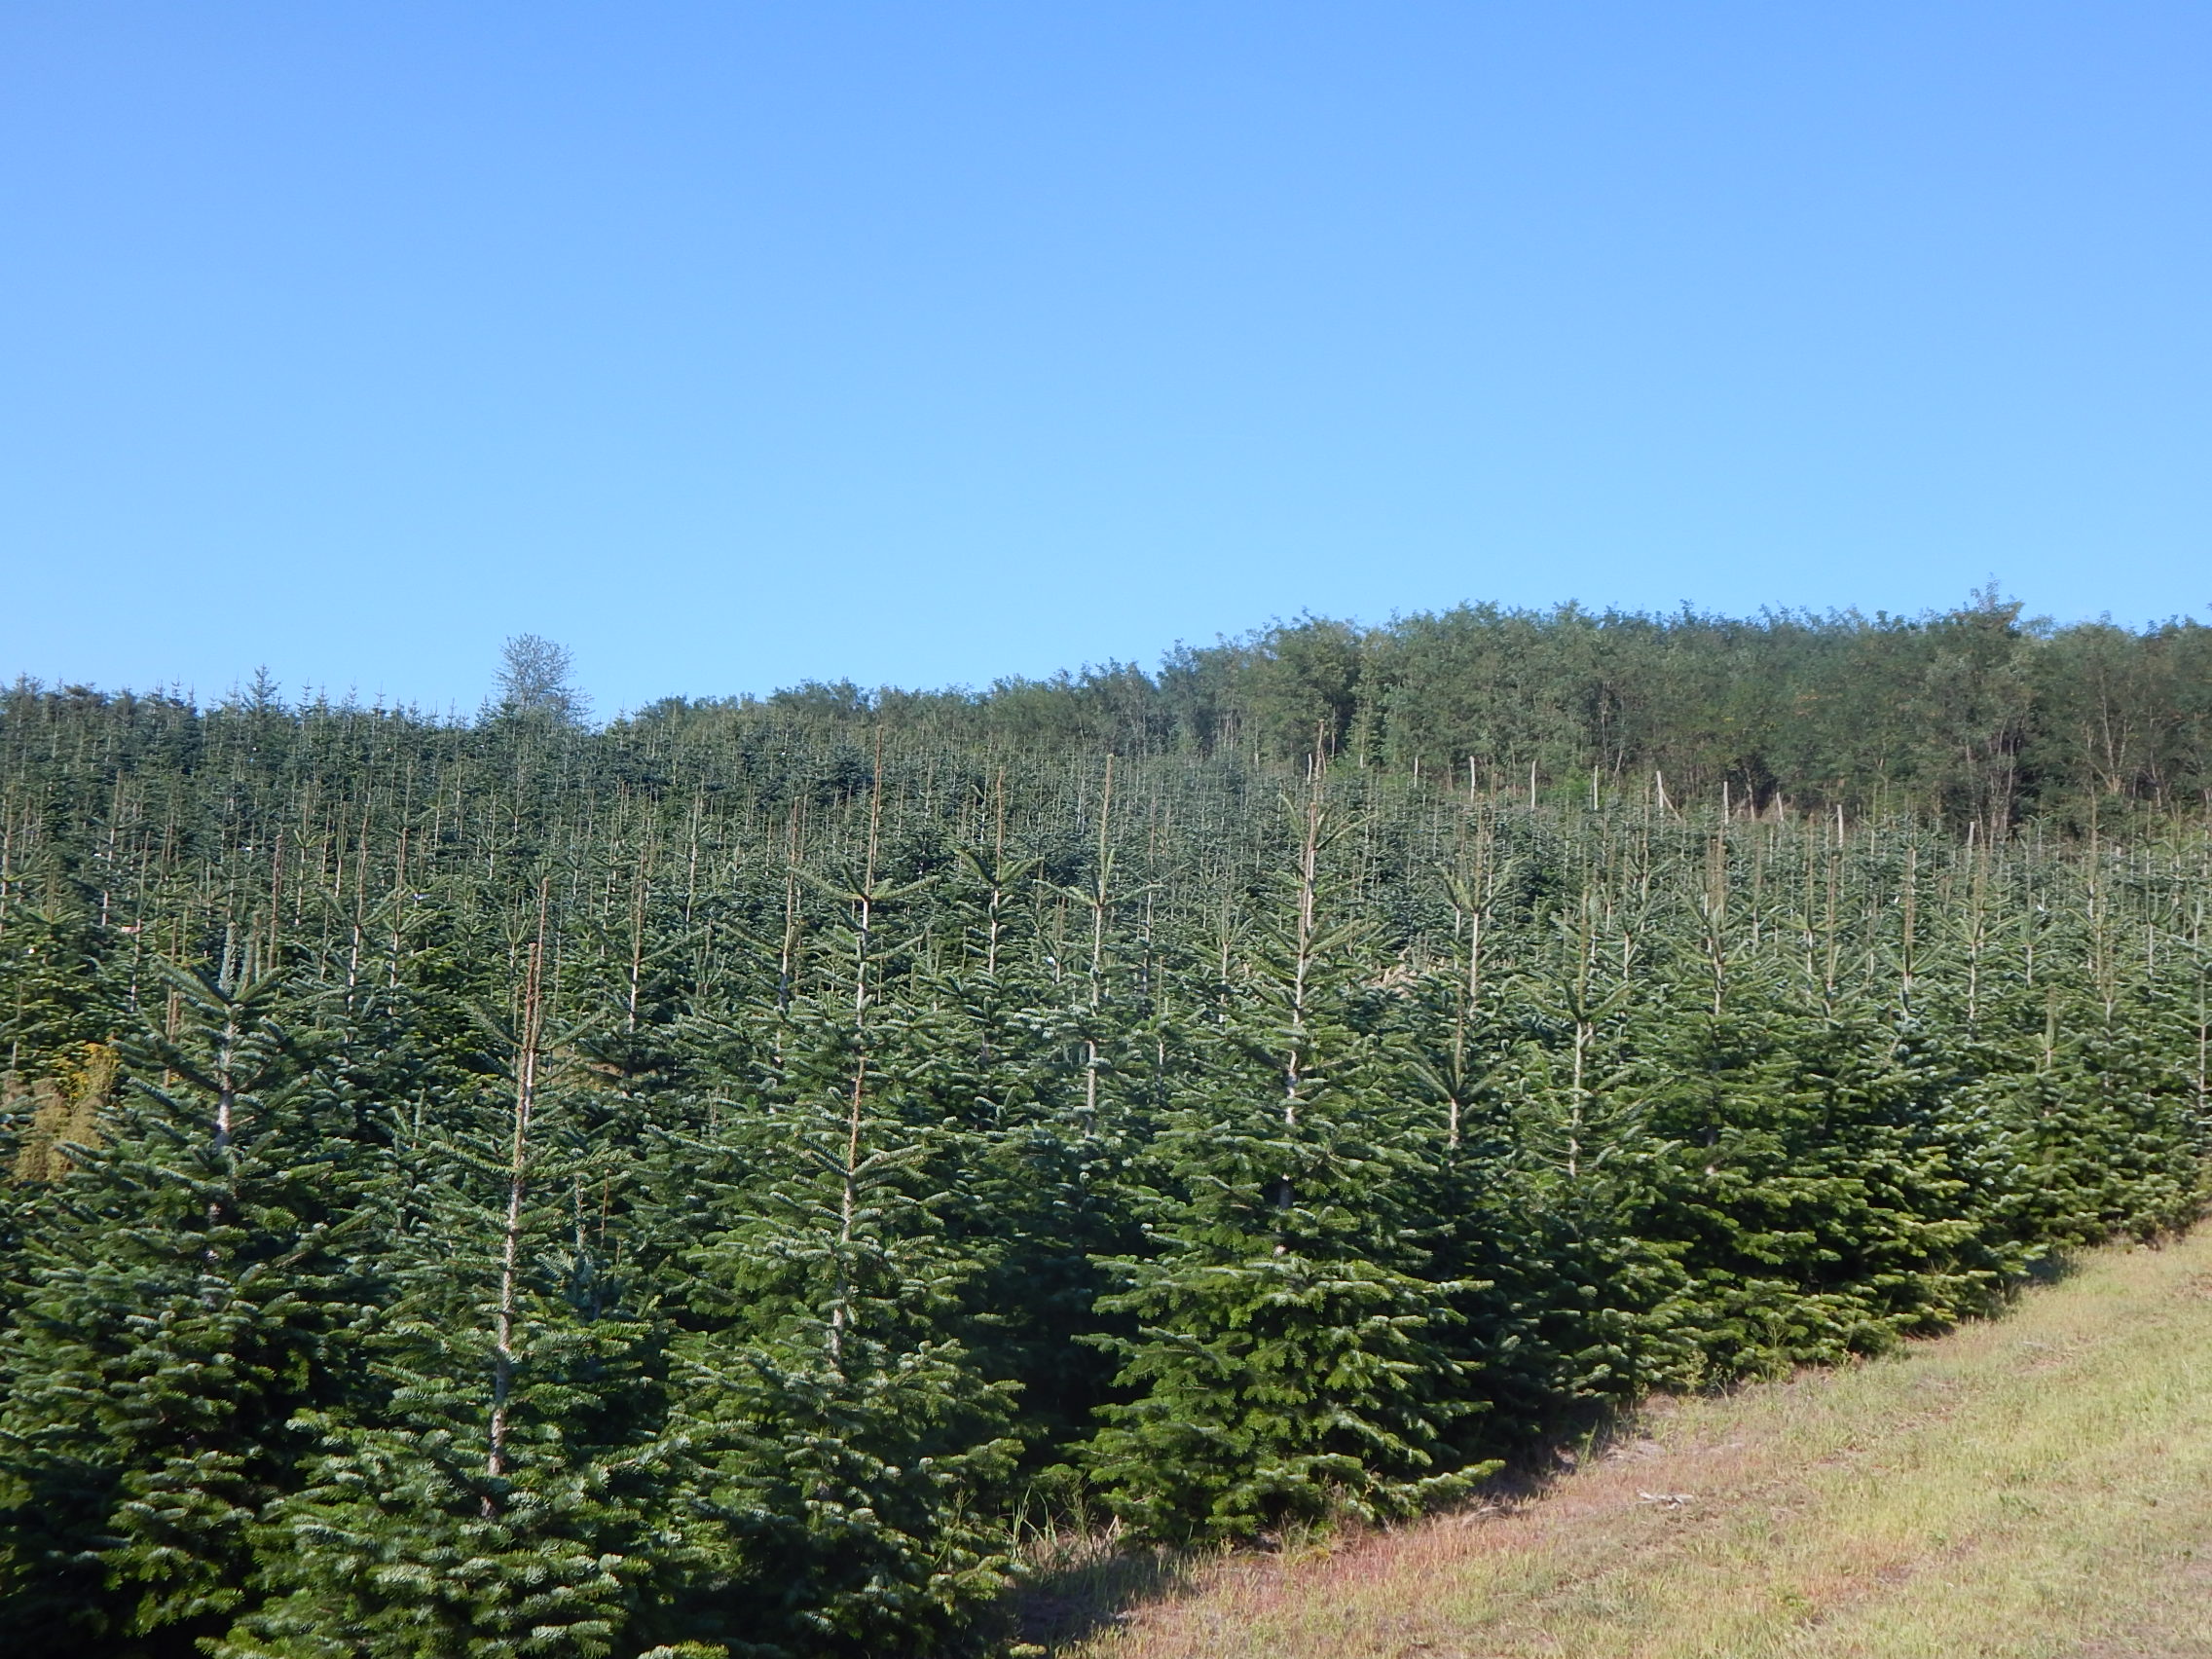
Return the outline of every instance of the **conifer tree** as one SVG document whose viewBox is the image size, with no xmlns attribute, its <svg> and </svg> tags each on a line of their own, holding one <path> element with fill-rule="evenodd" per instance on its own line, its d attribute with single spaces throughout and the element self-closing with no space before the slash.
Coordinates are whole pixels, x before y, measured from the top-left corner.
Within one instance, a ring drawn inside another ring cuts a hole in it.
<svg viewBox="0 0 2212 1659">
<path fill-rule="evenodd" d="M 276 1507 L 257 1532 L 272 1599 L 234 1626 L 220 1651 L 237 1659 L 534 1654 L 581 1659 L 639 1648 L 647 1582 L 681 1565 L 681 1536 L 663 1534 L 648 1494 L 671 1478 L 647 1310 L 625 1307 L 623 1287 L 604 1272 L 584 1208 L 601 1167 L 578 1129 L 574 1085 L 557 1074 L 559 1045 L 548 1028 L 543 890 L 513 1025 L 488 1020 L 508 1062 L 502 1084 L 444 1101 L 406 1154 L 411 1190 L 383 1270 L 392 1289 L 359 1339 L 380 1392 L 351 1411 L 306 1413 L 300 1422 L 318 1442 L 301 1490 Z"/>
<path fill-rule="evenodd" d="M 1389 1093 L 1361 979 L 1361 927 L 1330 913 L 1323 793 L 1317 777 L 1295 807 L 1296 866 L 1273 883 L 1277 903 L 1223 1012 L 1220 1037 L 1232 1060 L 1188 1091 L 1157 1148 L 1163 1191 L 1151 1226 L 1158 1253 L 1113 1263 L 1127 1284 L 1101 1306 L 1135 1318 L 1136 1336 L 1101 1338 L 1122 1360 L 1121 1382 L 1137 1397 L 1103 1410 L 1107 1422 L 1089 1448 L 1089 1466 L 1113 1508 L 1144 1535 L 1239 1537 L 1343 1510 L 1365 1517 L 1406 1514 L 1463 1490 L 1477 1471 L 1453 1467 L 1445 1431 L 1465 1406 L 1462 1371 L 1439 1341 L 1459 1286 L 1423 1279 L 1434 1222 L 1407 1211 L 1403 1198 L 1415 1145 Z"/>
<path fill-rule="evenodd" d="M 291 1424 L 298 1411 L 337 1397 L 342 1325 L 362 1282 L 352 1252 L 356 1200 L 376 1180 L 377 1146 L 355 1141 L 312 1080 L 302 1032 L 279 1017 L 309 1012 L 288 973 L 260 971 L 248 952 L 229 948 L 213 975 L 169 970 L 178 1029 L 152 1032 L 134 1046 L 130 1092 L 105 1117 L 97 1149 L 74 1144 L 45 1223 L 28 1238 L 27 1289 L 1 1356 L 7 1392 L 0 1409 L 0 1574 L 19 1652 L 65 1652 L 88 1641 L 177 1652 L 217 1630 L 250 1596 L 252 1520 L 296 1485 L 304 1440 Z"/>
<path fill-rule="evenodd" d="M 1465 1272 L 1484 1285 L 1470 1305 L 1470 1327 L 1490 1367 L 1497 1450 L 1585 1421 L 1593 1411 L 1652 1388 L 1693 1381 L 1703 1362 L 1682 1328 L 1683 1273 L 1666 1248 L 1639 1235 L 1631 1219 L 1659 1144 L 1629 1075 L 1640 998 L 1649 994 L 1650 919 L 1638 895 L 1609 892 L 1593 879 L 1520 943 L 1500 1023 L 1515 1035 L 1494 1068 L 1501 1134 L 1487 1185 L 1463 1225 Z"/>
<path fill-rule="evenodd" d="M 825 972 L 784 1010 L 780 1063 L 764 1095 L 737 1098 L 725 1132 L 740 1178 L 720 1198 L 725 1221 L 695 1251 L 686 1298 L 692 1333 L 681 1344 L 686 1429 L 702 1462 L 692 1505 L 708 1566 L 690 1593 L 691 1634 L 765 1659 L 853 1659 L 892 1651 L 926 1655 L 951 1643 L 1008 1580 L 1004 1533 L 992 1519 L 1017 1448 L 1004 1431 L 1011 1406 L 944 1329 L 973 1267 L 946 1244 L 938 1212 L 951 1198 L 932 1182 L 960 1163 L 944 1157 L 902 1014 L 886 1004 L 886 912 L 924 884 L 883 882 L 877 873 L 880 770 L 865 857 L 834 889 L 847 914 L 821 934 Z"/>
<path fill-rule="evenodd" d="M 962 848 L 963 881 L 953 896 L 965 938 L 956 960 L 918 987 L 933 1003 L 910 1046 L 929 1056 L 928 1086 L 941 1102 L 941 1118 L 962 1130 L 953 1145 L 961 1166 L 942 1180 L 949 1241 L 975 1262 L 964 1297 L 966 1341 L 986 1374 L 1018 1382 L 1023 1440 L 1053 1453 L 1086 1430 L 1110 1382 L 1112 1363 L 1080 1337 L 1098 1329 L 1097 1298 L 1108 1286 L 1094 1259 L 1134 1244 L 1124 1185 L 1134 1139 L 1129 1095 L 1138 988 L 1124 960 L 1115 922 L 1125 897 L 1116 884 L 1111 839 L 1112 767 L 1108 764 L 1095 812 L 1096 836 L 1088 881 L 1081 885 L 1041 883 L 1038 859 L 1008 854 L 1002 821 L 991 848 Z M 1082 923 L 1056 984 L 1041 955 L 1037 909 L 1045 903 L 1064 903 Z"/>
<path fill-rule="evenodd" d="M 46 909 L 18 904 L 8 910 L 0 936 L 0 1071 L 33 1080 L 62 1066 L 87 1043 L 107 1043 L 126 1023 L 100 964 L 97 935 L 78 906 L 65 901 Z"/>
</svg>

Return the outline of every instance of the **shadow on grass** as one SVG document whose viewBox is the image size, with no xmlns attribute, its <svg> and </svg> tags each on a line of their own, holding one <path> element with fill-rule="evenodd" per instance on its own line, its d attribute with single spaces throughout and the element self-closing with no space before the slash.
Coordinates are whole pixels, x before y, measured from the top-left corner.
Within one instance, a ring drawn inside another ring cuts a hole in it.
<svg viewBox="0 0 2212 1659">
<path fill-rule="evenodd" d="M 1077 1504 L 1066 1522 L 1026 1530 L 1020 1552 L 1029 1573 L 1009 1599 L 1006 1627 L 1011 1655 L 1038 1659 L 1064 1654 L 1131 1621 L 1138 1608 L 1196 1592 L 1217 1565 L 1273 1557 L 1293 1559 L 1357 1547 L 1374 1530 L 1353 1525 L 1303 1527 L 1287 1537 L 1266 1536 L 1243 1548 L 1160 1549 L 1134 1546 Z M 1460 1501 L 1404 1524 L 1472 1526 L 1540 1501 L 1561 1480 L 1595 1462 L 1641 1458 L 1659 1448 L 1651 1438 L 1651 1408 L 1685 1396 L 1659 1392 L 1632 1400 L 1576 1402 L 1556 1413 L 1518 1447 L 1500 1448 L 1502 1463 Z M 1998 1284 L 1982 1318 L 2003 1318 L 2026 1294 L 2072 1278 L 2085 1266 L 2078 1249 L 2053 1248 L 2034 1254 Z M 1691 1392 L 1714 1397 L 1834 1366 L 1781 1364 L 1771 1375 L 1742 1375 Z M 1912 1338 L 1844 1364 L 1907 1353 L 1926 1338 Z"/>
<path fill-rule="evenodd" d="M 1090 1517 L 1078 1514 L 1073 1523 L 1026 1530 L 1020 1550 L 1028 1574 L 1008 1600 L 1004 1632 L 1008 1654 L 1023 1659 L 1064 1654 L 1125 1624 L 1141 1607 L 1198 1591 L 1211 1567 L 1230 1562 L 1309 1559 L 1355 1547 L 1380 1530 L 1352 1523 L 1305 1525 L 1280 1535 L 1267 1534 L 1240 1548 L 1151 1548 L 1131 1544 L 1113 1527 L 1100 1529 Z M 1606 1456 L 1617 1440 L 1635 1438 L 1633 1409 L 1584 1413 L 1567 1437 L 1524 1449 L 1458 1502 L 1404 1524 L 1410 1526 L 1454 1520 L 1473 1524 L 1538 1499 L 1552 1484 L 1591 1457 Z"/>
<path fill-rule="evenodd" d="M 1014 1655 L 1058 1654 L 1125 1622 L 1133 1608 L 1196 1587 L 1198 1558 L 1191 1553 L 1132 1547 L 1110 1532 L 1063 1534 L 1043 1539 L 1024 1552 L 1031 1560 L 1030 1577 L 1014 1593 L 1009 1608 Z"/>
<path fill-rule="evenodd" d="M 1170 1549 L 1136 1546 L 1078 1504 L 1060 1520 L 1021 1529 L 1020 1553 L 1027 1575 L 1008 1599 L 1000 1633 L 1012 1659 L 1046 1659 L 1066 1654 L 1131 1622 L 1140 1608 L 1200 1591 L 1215 1567 L 1241 1563 L 1307 1561 L 1353 1550 L 1391 1529 L 1349 1522 L 1306 1524 L 1234 1547 Z M 1630 1402 L 1578 1402 L 1558 1413 L 1529 1443 L 1503 1451 L 1498 1467 L 1457 1501 L 1397 1525 L 1475 1527 L 1541 1500 L 1557 1483 L 1592 1462 L 1643 1456 L 1654 1444 L 1646 1438 L 1648 1399 Z"/>
</svg>

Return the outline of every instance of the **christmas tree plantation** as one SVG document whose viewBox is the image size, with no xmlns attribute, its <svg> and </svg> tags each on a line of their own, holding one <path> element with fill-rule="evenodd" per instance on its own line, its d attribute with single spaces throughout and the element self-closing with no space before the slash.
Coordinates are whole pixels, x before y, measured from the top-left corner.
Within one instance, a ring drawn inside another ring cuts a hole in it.
<svg viewBox="0 0 2212 1659">
<path fill-rule="evenodd" d="M 1412 1516 L 1620 1400 L 1860 1355 L 1995 1309 L 2040 1257 L 2113 1235 L 2157 1236 L 2197 1214 L 2212 1125 L 2212 837 L 2169 793 L 2089 793 L 2042 821 L 1988 796 L 1882 802 L 1615 768 L 1386 764 L 1322 724 L 1315 753 L 1055 739 L 756 706 L 669 707 L 592 732 L 568 705 L 517 695 L 469 725 L 255 694 L 216 708 L 20 687 L 0 701 L 0 1617 L 16 1654 L 816 1659 L 982 1651 L 1017 1565 L 1017 1518 L 1075 1503 L 1139 1541 L 1264 1542 L 1296 1526 Z"/>
</svg>

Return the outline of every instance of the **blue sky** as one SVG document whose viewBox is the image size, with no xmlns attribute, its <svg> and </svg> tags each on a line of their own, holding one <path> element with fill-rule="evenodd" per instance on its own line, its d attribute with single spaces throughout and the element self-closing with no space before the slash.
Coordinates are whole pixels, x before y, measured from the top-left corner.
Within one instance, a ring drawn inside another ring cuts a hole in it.
<svg viewBox="0 0 2212 1659">
<path fill-rule="evenodd" d="M 1462 600 L 1719 608 L 1949 606 L 1992 575 L 2037 612 L 2137 620 L 2212 610 L 2212 14 L 2202 4 L 811 4 L 17 3 L 0 4 L 0 674 L 218 692 L 266 663 L 286 686 L 473 708 L 505 635 L 529 629 L 569 643 L 602 710 L 822 678 L 930 685 L 1134 658 L 1309 609 L 1373 620 Z"/>
</svg>

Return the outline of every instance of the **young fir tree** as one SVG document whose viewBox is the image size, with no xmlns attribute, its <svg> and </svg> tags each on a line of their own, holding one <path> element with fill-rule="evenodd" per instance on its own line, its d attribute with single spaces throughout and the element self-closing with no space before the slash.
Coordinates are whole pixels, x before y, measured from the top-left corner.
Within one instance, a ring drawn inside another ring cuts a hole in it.
<svg viewBox="0 0 2212 1659">
<path fill-rule="evenodd" d="M 2094 847 L 2071 893 L 2051 894 L 2051 904 L 2016 905 L 1972 1023 L 1959 1096 L 1980 1142 L 2003 1166 L 2004 1179 L 1990 1183 L 1991 1227 L 2026 1249 L 2080 1247 L 2119 1235 L 2149 1238 L 2188 1223 L 2203 1207 L 2207 1144 L 2199 1116 L 2202 965 L 2187 935 L 2159 941 L 2154 925 L 2140 936 L 2116 918 Z M 2126 947 L 2144 939 L 2143 956 Z"/>
<path fill-rule="evenodd" d="M 1705 1353 L 1707 1375 L 1724 1379 L 1881 1350 L 1900 1336 L 1933 1332 L 1986 1305 L 1994 1278 L 1963 1205 L 1967 1184 L 1955 1174 L 1942 1120 L 1886 1023 L 1865 1017 L 1813 1016 L 1747 992 L 1724 1012 L 1672 1007 L 1647 1026 L 1637 1071 L 1652 1129 L 1665 1142 L 1633 1207 L 1634 1231 L 1668 1250 L 1688 1275 L 1681 1315 Z"/>
<path fill-rule="evenodd" d="M 960 1131 L 946 1143 L 961 1164 L 940 1176 L 949 1241 L 976 1264 L 965 1289 L 964 1336 L 985 1374 L 1019 1383 L 1020 1435 L 1036 1456 L 1049 1461 L 1085 1429 L 1111 1385 L 1112 1362 L 1079 1338 L 1098 1330 L 1097 1299 L 1108 1286 L 1095 1259 L 1136 1245 L 1123 1188 L 1132 1143 L 1132 1052 L 1142 992 L 1114 924 L 1128 896 L 1118 887 L 1108 833 L 1112 765 L 1096 809 L 1098 833 L 1089 882 L 1073 888 L 1037 881 L 1038 860 L 1008 855 L 1001 823 L 992 847 L 962 849 L 962 880 L 952 895 L 962 948 L 917 987 L 930 1006 L 915 1011 L 914 1047 L 928 1057 L 927 1087 L 940 1103 L 938 1115 Z M 1040 903 L 1065 907 L 1076 922 L 1056 984 L 1037 923 Z"/>
<path fill-rule="evenodd" d="M 1136 1397 L 1109 1408 L 1087 1460 L 1109 1504 L 1143 1536 L 1237 1538 L 1341 1512 L 1366 1518 L 1407 1514 L 1463 1490 L 1482 1470 L 1452 1467 L 1447 1428 L 1466 1408 L 1463 1372 L 1441 1341 L 1460 1286 L 1424 1278 L 1435 1219 L 1409 1213 L 1404 1199 L 1418 1141 L 1406 1124 L 1377 1038 L 1362 926 L 1331 915 L 1323 794 L 1317 779 L 1297 810 L 1296 868 L 1273 883 L 1277 905 L 1220 1009 L 1221 1066 L 1193 1083 L 1156 1149 L 1163 1188 L 1151 1226 L 1157 1253 L 1111 1263 L 1126 1285 L 1101 1305 L 1137 1322 L 1136 1336 L 1100 1338 L 1122 1360 L 1120 1382 Z"/>
<path fill-rule="evenodd" d="M 777 1063 L 765 1088 L 733 1101 L 719 1163 L 739 1173 L 718 1201 L 724 1220 L 694 1251 L 685 1298 L 691 1333 L 680 1345 L 684 1424 L 702 1465 L 690 1503 L 704 1565 L 686 1594 L 687 1633 L 761 1659 L 843 1659 L 938 1652 L 953 1644 L 1009 1579 L 1005 1533 L 997 1515 L 1018 1445 L 1004 1434 L 1011 1404 L 946 1331 L 974 1264 L 946 1245 L 938 1213 L 954 1199 L 931 1180 L 960 1167 L 944 1151 L 911 1030 L 886 994 L 885 910 L 919 888 L 879 881 L 872 810 L 867 860 L 833 888 L 848 913 L 820 936 L 826 971 L 784 1009 Z"/>
<path fill-rule="evenodd" d="M 575 1091 L 548 1036 L 543 892 L 512 1028 L 490 1021 L 510 1063 L 502 1086 L 439 1103 L 404 1155 L 412 1187 L 384 1269 L 392 1290 L 359 1339 L 378 1395 L 347 1412 L 306 1413 L 299 1422 L 319 1444 L 303 1485 L 256 1530 L 272 1599 L 236 1624 L 218 1650 L 233 1659 L 482 1659 L 525 1653 L 571 1659 L 633 1653 L 651 1644 L 652 1581 L 679 1568 L 683 1551 L 653 1493 L 672 1481 L 647 1310 L 626 1308 L 622 1286 L 603 1272 L 586 1195 L 597 1192 L 605 1161 L 578 1131 Z"/>
<path fill-rule="evenodd" d="M 1470 1326 L 1491 1368 L 1497 1450 L 1586 1422 L 1592 1414 L 1648 1389 L 1694 1379 L 1701 1362 L 1681 1327 L 1682 1271 L 1666 1249 L 1637 1234 L 1630 1218 L 1658 1150 L 1628 1074 L 1637 1007 L 1647 991 L 1648 919 L 1635 895 L 1608 890 L 1596 878 L 1518 947 L 1517 966 L 1501 995 L 1500 1026 L 1516 1037 L 1493 1070 L 1500 1136 L 1485 1187 L 1462 1225 L 1464 1269 L 1485 1285 L 1470 1305 Z"/>
<path fill-rule="evenodd" d="M 2206 1134 L 2193 1121 L 2194 1087 L 2171 1049 L 2124 1023 L 2105 1024 L 2095 1012 L 2052 996 L 2035 1063 L 2024 1072 L 1988 1079 L 1972 1090 L 1997 1130 L 2015 1174 L 2001 1206 L 2002 1225 L 2024 1244 L 2080 1248 L 2120 1235 L 2150 1239 L 2186 1225 L 2201 1211 L 2206 1198 Z M 2083 1016 L 2067 1031 L 2069 1012 Z"/>
<path fill-rule="evenodd" d="M 377 1177 L 377 1151 L 311 1080 L 304 1049 L 278 1017 L 306 1011 L 297 984 L 231 948 L 214 975 L 168 971 L 176 1026 L 133 1045 L 131 1091 L 105 1117 L 97 1149 L 78 1144 L 26 1248 L 25 1294 L 0 1358 L 7 1389 L 0 1411 L 0 1587 L 18 1652 L 70 1652 L 92 1641 L 119 1653 L 190 1653 L 250 1598 L 253 1518 L 296 1487 L 306 1441 L 292 1421 L 298 1412 L 338 1398 L 344 1367 L 343 1326 L 365 1282 L 355 1213 Z"/>
<path fill-rule="evenodd" d="M 109 977 L 100 970 L 98 930 L 79 905 L 65 899 L 44 910 L 18 903 L 8 908 L 0 935 L 0 1072 L 30 1081 L 65 1070 L 84 1045 L 106 1043 L 129 1022 Z"/>
</svg>

